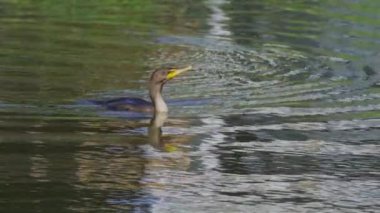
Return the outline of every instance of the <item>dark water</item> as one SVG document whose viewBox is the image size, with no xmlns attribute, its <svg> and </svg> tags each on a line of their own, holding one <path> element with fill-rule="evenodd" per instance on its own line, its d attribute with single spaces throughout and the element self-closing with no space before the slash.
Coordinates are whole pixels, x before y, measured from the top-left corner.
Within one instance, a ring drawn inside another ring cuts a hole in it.
<svg viewBox="0 0 380 213">
<path fill-rule="evenodd" d="M 376 0 L 264 1 L 217 0 L 191 1 L 109 0 L 105 1 L 1 0 L 0 5 L 0 212 L 380 212 L 380 77 L 380 2 Z M 147 97 L 146 80 L 153 68 L 167 64 L 194 65 L 194 70 L 167 85 L 164 91 L 171 112 L 160 132 L 157 124 L 166 118 L 160 118 L 151 124 L 149 115 L 112 112 L 82 104 L 85 99 L 102 99 L 127 95 Z"/>
</svg>

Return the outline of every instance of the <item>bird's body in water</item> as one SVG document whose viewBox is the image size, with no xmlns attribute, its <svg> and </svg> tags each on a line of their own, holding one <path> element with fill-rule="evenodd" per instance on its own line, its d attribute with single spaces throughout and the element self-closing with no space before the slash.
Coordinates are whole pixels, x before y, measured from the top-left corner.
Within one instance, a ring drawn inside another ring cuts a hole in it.
<svg viewBox="0 0 380 213">
<path fill-rule="evenodd" d="M 110 100 L 102 101 L 95 101 L 95 103 L 103 106 L 111 110 L 120 110 L 142 112 L 148 112 L 153 113 L 164 112 L 168 112 L 168 107 L 162 96 L 162 90 L 164 85 L 169 81 L 182 73 L 192 69 L 193 68 L 191 66 L 181 69 L 172 69 L 174 68 L 166 69 L 158 69 L 152 73 L 149 82 L 149 94 L 151 102 L 147 101 L 143 99 L 137 98 L 124 97 Z"/>
</svg>

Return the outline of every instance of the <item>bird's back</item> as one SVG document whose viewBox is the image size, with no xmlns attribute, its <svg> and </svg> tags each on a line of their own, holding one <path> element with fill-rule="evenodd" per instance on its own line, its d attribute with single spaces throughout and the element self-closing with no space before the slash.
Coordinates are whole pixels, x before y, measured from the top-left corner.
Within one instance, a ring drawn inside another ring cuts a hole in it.
<svg viewBox="0 0 380 213">
<path fill-rule="evenodd" d="M 149 112 L 153 111 L 153 106 L 151 102 L 145 100 L 140 98 L 128 97 L 121 97 L 123 98 L 118 98 L 109 100 L 101 101 L 95 101 L 96 104 L 103 106 L 110 110 L 115 110 L 122 111 L 120 110 L 130 111 Z"/>
</svg>

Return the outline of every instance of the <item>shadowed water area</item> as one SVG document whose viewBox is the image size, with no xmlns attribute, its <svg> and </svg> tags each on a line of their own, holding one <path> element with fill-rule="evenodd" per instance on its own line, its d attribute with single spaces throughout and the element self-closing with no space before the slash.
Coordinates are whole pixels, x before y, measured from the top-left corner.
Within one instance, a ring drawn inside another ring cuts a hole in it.
<svg viewBox="0 0 380 213">
<path fill-rule="evenodd" d="M 1 0 L 0 5 L 0 212 L 282 212 L 380 212 L 380 148 L 380 2 L 376 0 L 287 1 L 211 0 L 180 1 L 157 0 L 56 1 L 52 0 Z M 192 65 L 194 69 L 167 84 L 163 91 L 170 110 L 168 118 L 158 117 L 151 121 L 151 114 L 112 111 L 86 103 L 86 100 L 105 100 L 110 98 L 127 96 L 148 98 L 147 84 L 151 71 L 168 64 L 179 66 Z"/>
</svg>

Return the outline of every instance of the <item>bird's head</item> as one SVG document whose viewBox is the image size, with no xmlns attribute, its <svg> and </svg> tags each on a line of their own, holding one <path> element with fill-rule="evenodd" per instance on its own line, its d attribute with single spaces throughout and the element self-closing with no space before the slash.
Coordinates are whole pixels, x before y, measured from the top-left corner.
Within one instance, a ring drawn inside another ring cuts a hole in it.
<svg viewBox="0 0 380 213">
<path fill-rule="evenodd" d="M 150 79 L 150 82 L 156 84 L 164 84 L 170 80 L 183 73 L 192 69 L 192 66 L 188 66 L 188 67 L 177 69 L 179 68 L 170 68 L 158 69 L 153 72 Z"/>
</svg>

